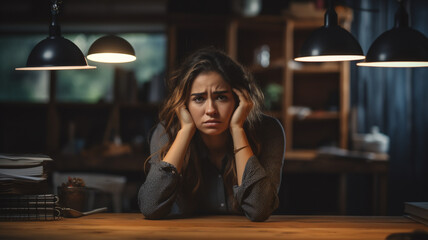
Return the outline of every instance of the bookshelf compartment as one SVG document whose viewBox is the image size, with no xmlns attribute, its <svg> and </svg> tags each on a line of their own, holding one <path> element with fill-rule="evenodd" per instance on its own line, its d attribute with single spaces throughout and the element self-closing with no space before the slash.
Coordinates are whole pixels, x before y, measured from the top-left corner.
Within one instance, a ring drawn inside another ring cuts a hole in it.
<svg viewBox="0 0 428 240">
<path fill-rule="evenodd" d="M 76 140 L 80 142 L 80 144 L 75 151 L 84 150 L 81 148 L 89 148 L 95 145 L 101 144 L 106 130 L 108 120 L 111 113 L 111 104 L 67 104 L 62 104 L 58 106 L 59 124 L 59 141 L 60 139 L 59 151 L 68 151 L 64 149 L 71 146 L 69 144 L 76 144 Z"/>
<path fill-rule="evenodd" d="M 295 74 L 294 78 L 293 101 L 293 105 L 298 106 L 303 106 L 311 108 L 311 110 L 338 111 L 340 104 L 339 97 L 340 93 L 339 86 L 339 74 L 335 73 L 326 73 L 320 74 L 308 73 L 302 74 Z"/>
<path fill-rule="evenodd" d="M 134 152 L 143 153 L 149 153 L 148 144 L 149 138 L 151 133 L 156 125 L 158 117 L 157 110 L 149 111 L 143 111 L 136 109 L 122 108 L 120 112 L 120 136 L 123 143 L 130 144 L 133 148 Z"/>
<path fill-rule="evenodd" d="M 253 74 L 254 77 L 261 88 L 264 94 L 265 98 L 265 109 L 268 111 L 280 111 L 283 109 L 282 102 L 284 92 L 284 88 L 282 84 L 283 68 L 273 68 L 262 72 L 257 72 Z"/>
<path fill-rule="evenodd" d="M 214 47 L 226 51 L 226 46 L 225 42 L 227 37 L 227 29 L 226 24 L 223 19 L 202 17 L 197 21 L 191 21 L 184 17 L 173 17 L 172 22 L 170 25 L 170 35 L 174 35 L 174 39 L 170 41 L 169 48 L 174 51 L 170 51 L 170 67 L 175 68 L 184 60 L 184 58 L 194 51 L 204 47 Z"/>
<path fill-rule="evenodd" d="M 2 114 L 0 118 L 0 132 L 2 132 L 2 137 L 0 140 L 0 152 L 7 153 L 18 153 L 24 151 L 28 153 L 40 153 L 40 151 L 46 148 L 46 133 L 49 127 L 47 123 L 48 106 L 47 104 L 27 103 L 8 103 L 6 104 L 0 104 L 0 110 Z"/>
<path fill-rule="evenodd" d="M 339 146 L 339 136 L 338 119 L 326 119 L 322 120 L 306 119 L 308 120 L 294 121 L 293 124 L 294 129 L 293 140 L 293 149 L 298 149 L 302 150 L 309 149 L 316 149 L 322 146 Z"/>
<path fill-rule="evenodd" d="M 275 62 L 280 62 L 283 57 L 284 49 L 282 39 L 284 39 L 284 24 L 280 22 L 274 23 L 264 23 L 250 22 L 248 23 L 242 23 L 238 26 L 237 37 L 237 58 L 240 63 L 246 66 L 252 66 L 257 65 L 255 58 L 256 52 L 264 45 L 269 46 L 270 61 L 270 65 Z"/>
</svg>

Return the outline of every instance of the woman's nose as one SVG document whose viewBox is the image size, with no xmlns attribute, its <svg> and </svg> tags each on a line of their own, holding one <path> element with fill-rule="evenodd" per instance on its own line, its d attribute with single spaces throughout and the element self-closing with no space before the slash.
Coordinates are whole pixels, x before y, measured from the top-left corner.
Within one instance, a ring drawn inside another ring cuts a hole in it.
<svg viewBox="0 0 428 240">
<path fill-rule="evenodd" d="M 210 100 L 207 101 L 206 110 L 206 114 L 209 115 L 214 115 L 218 112 L 217 111 L 214 101 Z"/>
</svg>

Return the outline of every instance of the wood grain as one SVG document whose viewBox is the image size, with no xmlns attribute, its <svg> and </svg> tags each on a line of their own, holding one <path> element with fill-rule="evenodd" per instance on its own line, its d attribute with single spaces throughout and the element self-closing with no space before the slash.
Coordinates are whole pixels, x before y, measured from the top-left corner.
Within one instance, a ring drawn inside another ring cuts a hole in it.
<svg viewBox="0 0 428 240">
<path fill-rule="evenodd" d="M 0 222 L 0 239 L 137 239 L 343 239 L 385 239 L 390 233 L 411 232 L 417 229 L 428 231 L 428 227 L 410 220 L 403 217 L 362 217 L 340 216 L 272 216 L 265 222 L 251 222 L 242 216 L 210 216 L 184 219 L 166 220 L 145 220 L 142 215 L 137 213 L 125 214 L 119 214 L 101 213 L 79 218 L 66 218 L 58 221 L 46 222 Z"/>
</svg>

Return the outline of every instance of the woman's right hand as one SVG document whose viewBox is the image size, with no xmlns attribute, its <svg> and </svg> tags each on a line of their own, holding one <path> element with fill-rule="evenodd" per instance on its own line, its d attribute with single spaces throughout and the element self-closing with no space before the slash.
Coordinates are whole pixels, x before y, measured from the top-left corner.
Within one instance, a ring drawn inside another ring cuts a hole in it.
<svg viewBox="0 0 428 240">
<path fill-rule="evenodd" d="M 173 165 L 177 168 L 178 172 L 180 173 L 185 160 L 186 153 L 196 129 L 196 126 L 190 113 L 185 105 L 178 107 L 175 111 L 179 120 L 182 128 L 178 131 L 174 141 L 171 146 L 164 158 L 163 161 L 167 162 Z"/>
<path fill-rule="evenodd" d="M 190 113 L 186 107 L 185 105 L 181 106 L 182 107 L 177 108 L 176 113 L 180 122 L 181 126 L 181 130 L 182 129 L 190 130 L 192 134 L 195 132 L 196 128 L 196 126 Z"/>
</svg>

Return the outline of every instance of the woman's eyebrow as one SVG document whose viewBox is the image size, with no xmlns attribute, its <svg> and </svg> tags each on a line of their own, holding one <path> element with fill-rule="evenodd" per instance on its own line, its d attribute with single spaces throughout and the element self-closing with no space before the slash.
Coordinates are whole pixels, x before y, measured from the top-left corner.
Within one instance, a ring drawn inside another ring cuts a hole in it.
<svg viewBox="0 0 428 240">
<path fill-rule="evenodd" d="M 191 96 L 201 96 L 206 94 L 206 92 L 203 92 L 199 93 L 192 93 Z"/>
<path fill-rule="evenodd" d="M 224 90 L 222 91 L 218 91 L 212 92 L 215 94 L 224 94 L 230 92 L 228 90 Z"/>
<path fill-rule="evenodd" d="M 230 92 L 227 90 L 223 90 L 221 91 L 215 91 L 212 93 L 217 95 L 220 94 L 224 94 Z M 207 94 L 206 92 L 203 92 L 199 93 L 191 93 L 191 96 L 202 96 Z"/>
</svg>

